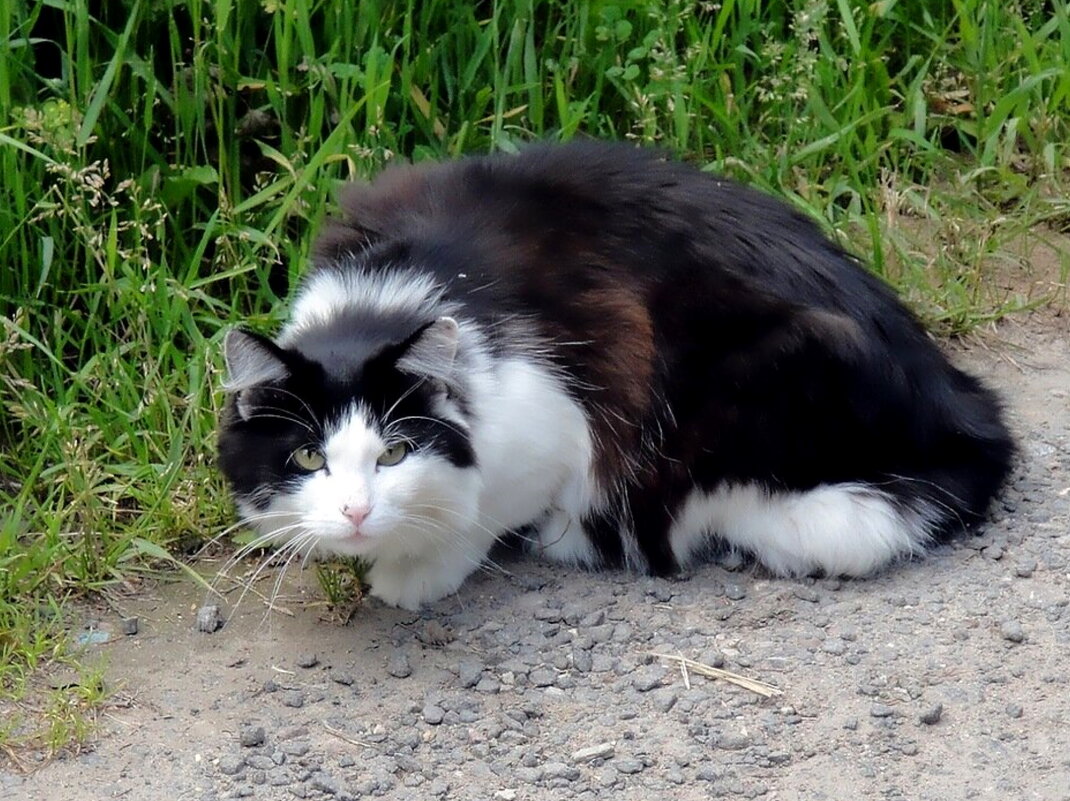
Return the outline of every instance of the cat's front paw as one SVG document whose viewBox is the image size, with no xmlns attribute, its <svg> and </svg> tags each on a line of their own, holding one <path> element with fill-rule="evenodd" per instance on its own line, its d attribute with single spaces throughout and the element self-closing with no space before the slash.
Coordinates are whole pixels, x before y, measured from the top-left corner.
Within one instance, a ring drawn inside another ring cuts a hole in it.
<svg viewBox="0 0 1070 801">
<path fill-rule="evenodd" d="M 376 562 L 369 571 L 367 576 L 370 587 L 370 594 L 391 605 L 415 611 L 424 604 L 436 601 L 457 590 L 472 569 L 471 563 L 463 570 L 443 564 Z"/>
</svg>

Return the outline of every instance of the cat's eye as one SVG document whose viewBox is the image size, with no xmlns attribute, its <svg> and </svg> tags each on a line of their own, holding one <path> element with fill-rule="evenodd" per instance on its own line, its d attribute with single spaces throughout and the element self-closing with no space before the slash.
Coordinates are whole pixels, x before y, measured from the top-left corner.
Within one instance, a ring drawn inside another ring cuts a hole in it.
<svg viewBox="0 0 1070 801">
<path fill-rule="evenodd" d="M 304 446 L 294 451 L 292 457 L 293 462 L 301 469 L 311 472 L 317 471 L 325 467 L 326 461 L 325 456 L 316 448 L 308 446 Z"/>
<path fill-rule="evenodd" d="M 392 466 L 398 464 L 404 459 L 408 452 L 408 448 L 405 442 L 398 442 L 386 448 L 378 457 L 377 464 L 381 466 Z"/>
</svg>

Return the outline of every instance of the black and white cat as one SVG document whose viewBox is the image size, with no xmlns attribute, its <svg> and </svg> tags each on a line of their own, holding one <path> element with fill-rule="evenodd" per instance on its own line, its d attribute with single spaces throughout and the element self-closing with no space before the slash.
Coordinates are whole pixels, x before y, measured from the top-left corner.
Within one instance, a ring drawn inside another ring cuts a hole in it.
<svg viewBox="0 0 1070 801">
<path fill-rule="evenodd" d="M 589 566 L 625 566 L 663 576 L 724 546 L 749 553 L 775 574 L 863 576 L 981 518 L 1007 472 L 1014 447 L 993 394 L 949 363 L 891 291 L 783 202 L 644 150 L 591 141 L 447 163 L 396 168 L 343 197 L 344 218 L 326 227 L 284 328 L 275 340 L 236 330 L 225 338 L 229 399 L 219 438 L 220 461 L 243 517 L 261 533 L 293 547 L 367 557 L 372 595 L 411 609 L 452 592 L 481 564 L 495 540 L 521 529 L 548 558 Z"/>
</svg>

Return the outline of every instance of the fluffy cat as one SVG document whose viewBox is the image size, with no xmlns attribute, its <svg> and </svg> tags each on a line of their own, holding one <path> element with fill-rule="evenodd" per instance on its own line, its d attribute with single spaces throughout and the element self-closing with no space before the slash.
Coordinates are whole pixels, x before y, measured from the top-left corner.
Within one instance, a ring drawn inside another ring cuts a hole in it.
<svg viewBox="0 0 1070 801">
<path fill-rule="evenodd" d="M 1014 447 L 995 397 L 974 378 L 953 367 L 889 289 L 785 203 L 645 150 L 597 142 L 581 142 L 455 162 L 394 168 L 343 196 L 344 217 L 327 225 L 284 327 L 275 340 L 236 329 L 225 338 L 229 399 L 219 435 L 219 458 L 244 518 L 268 539 L 371 560 L 371 594 L 410 609 L 455 591 L 506 533 L 523 531 L 535 550 L 561 562 L 668 574 L 720 547 L 747 552 L 775 574 L 864 576 L 980 519 L 1007 473 Z"/>
</svg>

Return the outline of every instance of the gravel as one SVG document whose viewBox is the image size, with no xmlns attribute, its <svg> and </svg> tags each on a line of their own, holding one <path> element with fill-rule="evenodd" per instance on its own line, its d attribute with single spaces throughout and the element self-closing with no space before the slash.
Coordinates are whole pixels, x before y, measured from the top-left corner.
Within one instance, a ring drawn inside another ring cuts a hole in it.
<svg viewBox="0 0 1070 801">
<path fill-rule="evenodd" d="M 266 733 L 263 726 L 246 725 L 242 727 L 239 733 L 239 741 L 241 746 L 249 748 L 263 745 L 266 740 Z"/>
<path fill-rule="evenodd" d="M 919 714 L 919 723 L 926 725 L 934 725 L 941 720 L 943 713 L 943 704 L 938 702 L 927 707 Z"/>
<path fill-rule="evenodd" d="M 944 801 L 949 798 L 1047 798 L 1069 801 L 1065 781 L 1070 732 L 1062 688 L 1070 682 L 1070 615 L 1065 580 L 1070 567 L 1070 468 L 1070 408 L 1047 391 L 1070 385 L 1070 346 L 1054 343 L 1050 363 L 1026 376 L 1046 384 L 1030 388 L 1015 367 L 994 360 L 988 367 L 1019 400 L 1032 390 L 1035 405 L 1014 413 L 1025 457 L 986 527 L 871 579 L 775 579 L 737 557 L 670 580 L 574 570 L 505 552 L 452 597 L 416 614 L 368 602 L 346 626 L 325 618 L 313 580 L 291 569 L 279 589 L 293 617 L 247 604 L 228 613 L 225 629 L 209 639 L 189 629 L 187 609 L 207 609 L 193 587 L 167 587 L 100 625 L 116 632 L 123 616 L 152 620 L 151 633 L 109 641 L 109 678 L 138 702 L 111 709 L 88 752 L 49 763 L 14 783 L 0 769 L 0 797 L 79 801 L 90 786 L 102 797 L 222 799 L 385 799 L 389 801 L 557 801 L 737 798 L 885 798 L 889 801 Z M 775 685 L 783 694 L 765 698 L 726 682 L 709 679 L 651 654 L 677 655 Z M 217 632 L 224 619 L 217 606 L 208 630 Z M 1044 347 L 1030 347 L 1031 358 L 1046 358 Z"/>
</svg>

